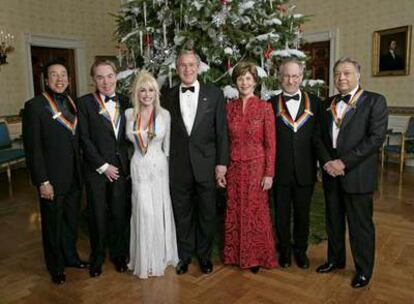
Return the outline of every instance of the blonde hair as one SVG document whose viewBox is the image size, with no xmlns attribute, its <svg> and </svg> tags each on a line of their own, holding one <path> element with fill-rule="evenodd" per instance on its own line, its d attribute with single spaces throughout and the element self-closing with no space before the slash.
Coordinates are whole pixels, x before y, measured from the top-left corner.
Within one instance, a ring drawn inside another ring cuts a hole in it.
<svg viewBox="0 0 414 304">
<path fill-rule="evenodd" d="M 140 112 L 141 108 L 141 103 L 138 99 L 138 93 L 143 87 L 147 85 L 154 89 L 155 93 L 155 96 L 153 104 L 156 113 L 158 113 L 161 107 L 160 104 L 160 89 L 158 84 L 156 80 L 151 73 L 144 70 L 138 74 L 131 87 L 130 94 L 130 99 L 134 108 L 134 115 Z"/>
</svg>

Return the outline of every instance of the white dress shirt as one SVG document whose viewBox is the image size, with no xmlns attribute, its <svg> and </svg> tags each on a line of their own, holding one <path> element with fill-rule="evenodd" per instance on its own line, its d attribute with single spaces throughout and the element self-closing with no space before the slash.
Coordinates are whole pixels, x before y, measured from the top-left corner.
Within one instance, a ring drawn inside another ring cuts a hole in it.
<svg viewBox="0 0 414 304">
<path fill-rule="evenodd" d="M 291 99 L 290 100 L 286 102 L 286 105 L 290 115 L 295 122 L 298 113 L 302 96 L 301 91 L 299 90 L 293 94 L 289 94 L 284 92 L 283 95 L 288 96 L 293 96 L 297 94 L 299 95 L 299 100 Z"/>
<path fill-rule="evenodd" d="M 348 104 L 342 101 L 341 101 L 336 104 L 336 110 L 337 116 L 342 120 L 348 108 Z M 336 124 L 334 120 L 333 119 L 332 126 L 332 140 L 333 148 L 336 149 L 337 147 L 337 140 L 340 129 Z M 358 86 L 355 88 L 348 94 L 346 95 L 351 95 L 350 101 L 352 99 L 358 90 Z"/>
<path fill-rule="evenodd" d="M 190 86 L 194 86 L 194 93 L 189 90 L 183 93 L 181 89 L 183 87 L 182 83 L 179 88 L 179 92 L 180 106 L 181 113 L 188 135 L 190 135 L 192 130 L 197 111 L 200 86 L 198 80 Z"/>
<path fill-rule="evenodd" d="M 99 93 L 101 99 L 104 103 L 105 108 L 108 112 L 110 116 L 112 123 L 112 124 L 116 138 L 118 137 L 119 129 L 119 125 L 115 125 L 113 121 L 114 121 L 114 117 L 116 112 L 116 105 L 117 103 L 112 100 L 105 102 L 105 95 Z M 103 174 L 109 166 L 109 165 L 110 164 L 106 163 L 105 164 L 95 170 L 100 174 Z M 108 97 L 112 97 L 116 95 L 115 93 Z"/>
</svg>

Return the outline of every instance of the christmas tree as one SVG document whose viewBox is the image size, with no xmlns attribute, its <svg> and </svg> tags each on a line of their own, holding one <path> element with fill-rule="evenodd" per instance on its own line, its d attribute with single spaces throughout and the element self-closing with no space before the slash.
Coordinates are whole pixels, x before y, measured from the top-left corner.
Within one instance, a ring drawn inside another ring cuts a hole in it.
<svg viewBox="0 0 414 304">
<path fill-rule="evenodd" d="M 200 79 L 217 85 L 224 89 L 227 98 L 237 98 L 237 90 L 232 86 L 231 75 L 232 67 L 242 60 L 246 60 L 256 63 L 261 81 L 261 97 L 267 99 L 278 92 L 277 67 L 284 58 L 293 56 L 305 62 L 306 54 L 300 50 L 302 35 L 302 25 L 306 18 L 301 14 L 295 12 L 295 6 L 290 4 L 285 0 L 175 0 L 129 0 L 116 16 L 118 26 L 115 33 L 119 50 L 118 58 L 120 65 L 127 68 L 118 75 L 121 89 L 126 92 L 136 71 L 145 68 L 156 75 L 161 85 L 173 86 L 177 81 L 175 70 L 175 58 L 182 47 L 194 49 L 201 57 Z M 322 80 L 308 80 L 304 82 L 307 89 L 316 93 L 323 84 Z"/>
</svg>

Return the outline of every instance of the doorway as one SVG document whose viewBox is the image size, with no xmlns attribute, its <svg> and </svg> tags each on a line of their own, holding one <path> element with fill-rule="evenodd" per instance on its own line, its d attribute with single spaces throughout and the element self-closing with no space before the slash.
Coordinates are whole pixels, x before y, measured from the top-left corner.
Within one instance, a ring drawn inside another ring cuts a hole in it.
<svg viewBox="0 0 414 304">
<path fill-rule="evenodd" d="M 32 71 L 34 94 L 35 96 L 40 94 L 44 91 L 45 87 L 44 75 L 43 74 L 43 69 L 46 64 L 52 60 L 57 60 L 63 62 L 67 66 L 69 75 L 70 76 L 69 83 L 70 81 L 69 88 L 70 94 L 74 97 L 78 96 L 77 93 L 76 79 L 75 58 L 75 54 L 74 49 L 59 48 L 55 48 L 35 46 L 31 46 L 31 55 Z"/>
</svg>

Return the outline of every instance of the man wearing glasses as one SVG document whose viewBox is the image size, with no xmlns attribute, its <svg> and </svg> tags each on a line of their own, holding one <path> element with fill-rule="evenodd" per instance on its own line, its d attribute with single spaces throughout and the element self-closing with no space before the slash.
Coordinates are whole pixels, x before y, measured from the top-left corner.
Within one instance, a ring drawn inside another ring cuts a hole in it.
<svg viewBox="0 0 414 304">
<path fill-rule="evenodd" d="M 318 139 L 316 128 L 316 123 L 319 99 L 299 89 L 303 78 L 304 65 L 293 57 L 282 62 L 279 69 L 279 76 L 282 92 L 270 100 L 276 116 L 276 170 L 273 188 L 275 207 L 275 215 L 277 239 L 277 245 L 279 253 L 279 265 L 284 268 L 290 267 L 292 248 L 297 266 L 304 269 L 309 268 L 309 260 L 306 253 L 308 245 L 310 204 L 316 178 L 316 158 L 314 150 L 315 143 Z M 291 244 L 291 213 L 293 209 L 293 244 Z"/>
</svg>

